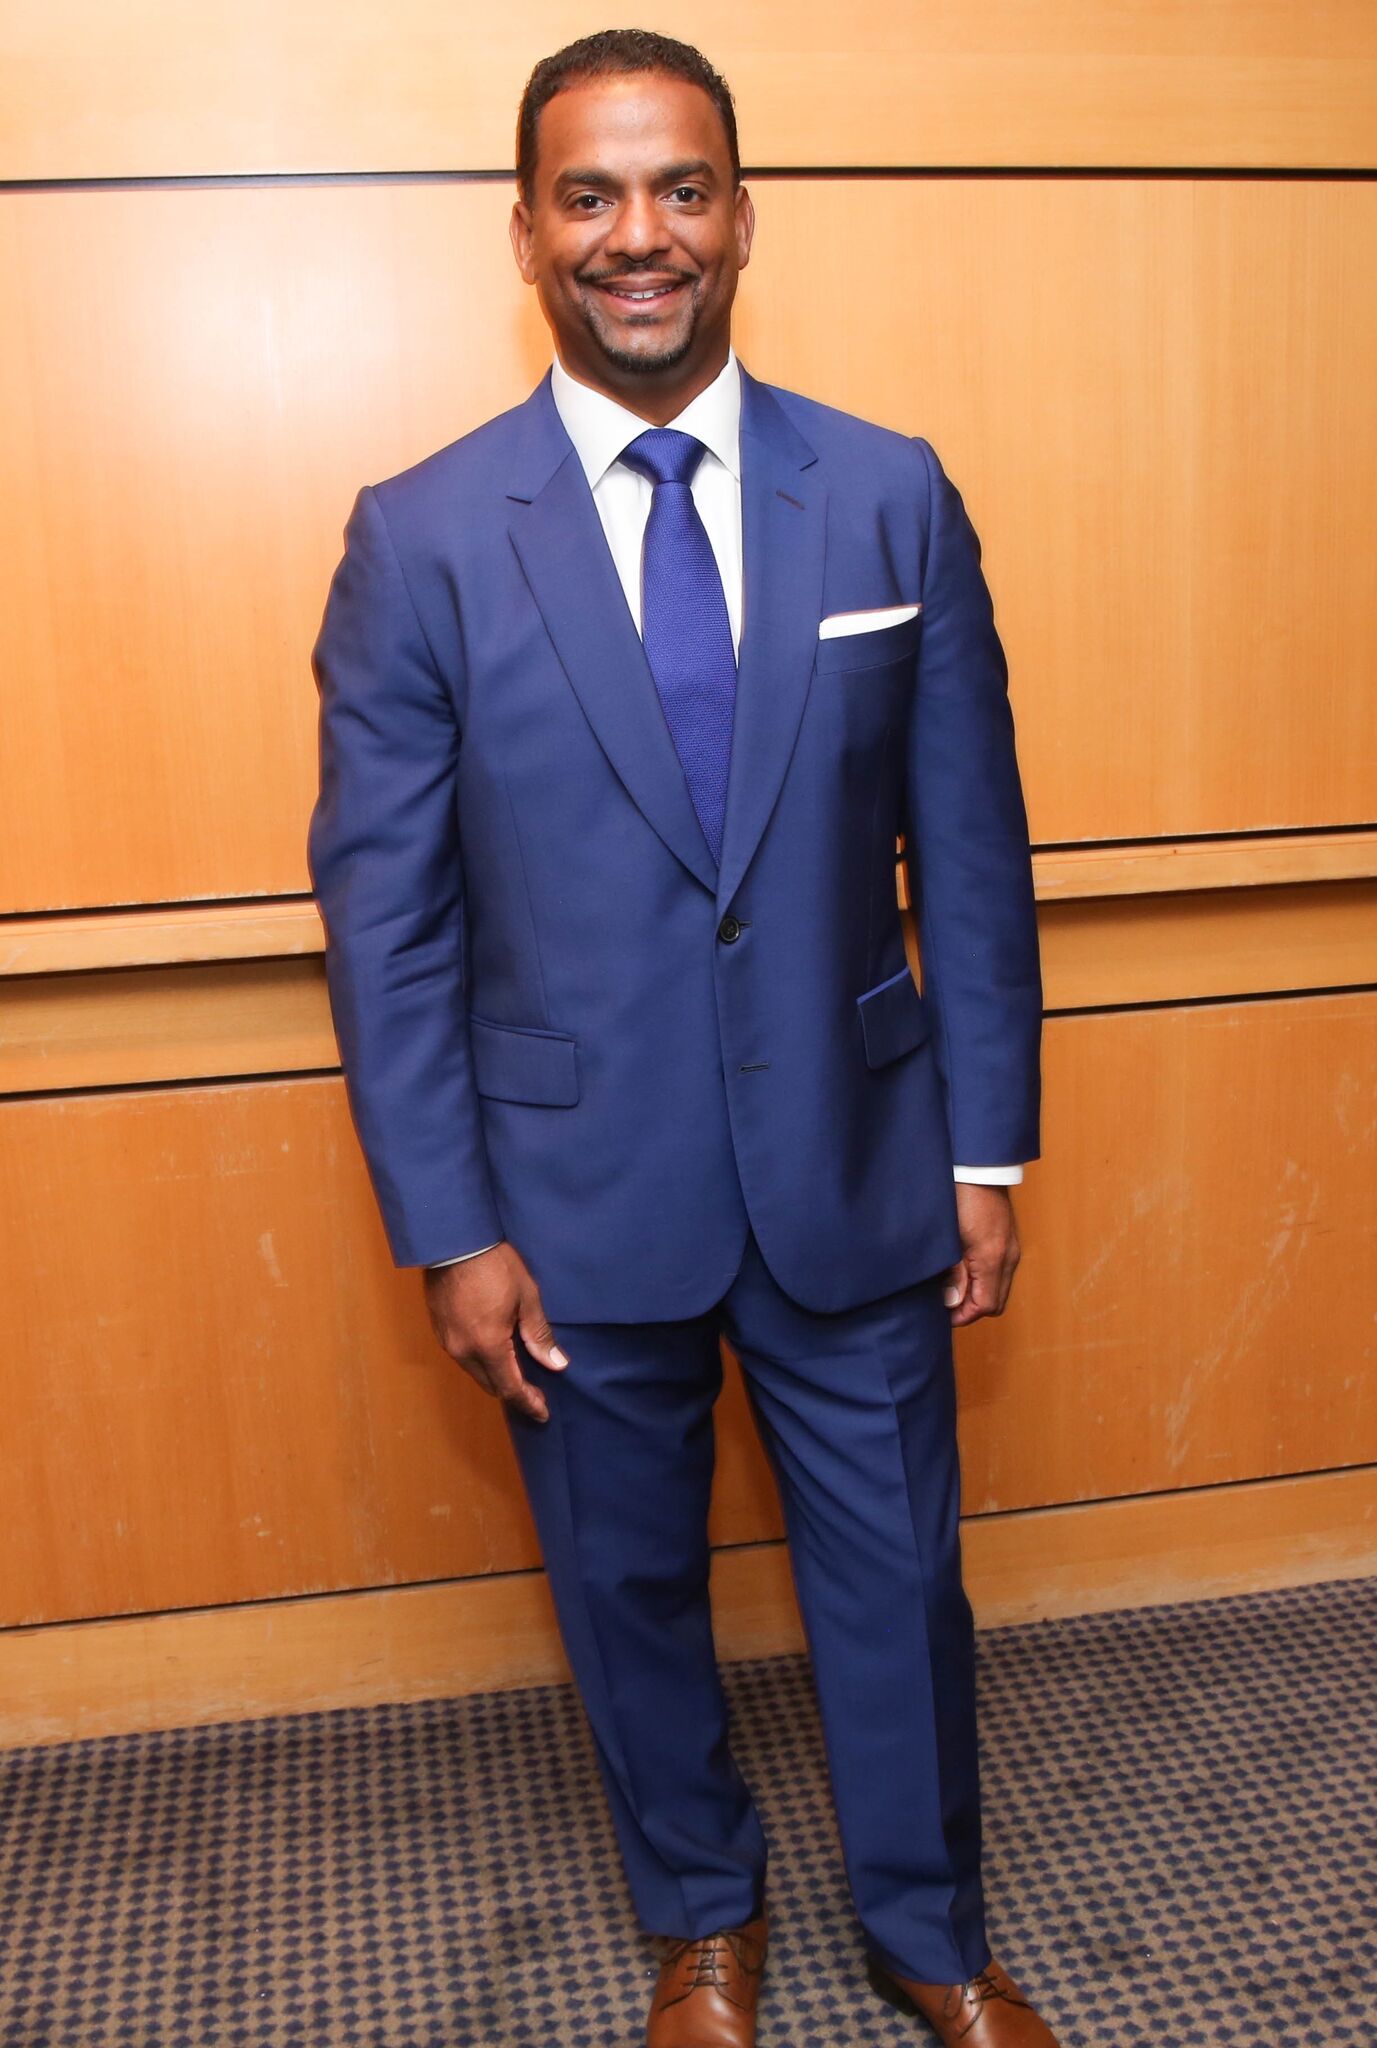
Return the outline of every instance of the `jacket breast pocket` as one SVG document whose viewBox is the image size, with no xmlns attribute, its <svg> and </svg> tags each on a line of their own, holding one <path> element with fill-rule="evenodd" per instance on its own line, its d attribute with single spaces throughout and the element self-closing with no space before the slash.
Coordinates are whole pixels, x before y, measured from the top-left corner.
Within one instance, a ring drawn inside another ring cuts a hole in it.
<svg viewBox="0 0 1377 2048">
<path fill-rule="evenodd" d="M 877 1068 L 914 1049 L 928 1039 L 932 1030 L 929 1008 L 906 964 L 900 971 L 857 997 L 866 1063 L 870 1068 Z"/>
<path fill-rule="evenodd" d="M 542 1106 L 572 1106 L 580 1099 L 575 1037 L 541 1028 L 503 1025 L 469 1014 L 470 1039 L 475 1087 L 481 1096 Z"/>
<path fill-rule="evenodd" d="M 915 617 L 887 627 L 837 635 L 817 640 L 816 665 L 817 673 L 861 671 L 888 667 L 911 659 L 917 653 L 922 631 L 922 613 Z"/>
</svg>

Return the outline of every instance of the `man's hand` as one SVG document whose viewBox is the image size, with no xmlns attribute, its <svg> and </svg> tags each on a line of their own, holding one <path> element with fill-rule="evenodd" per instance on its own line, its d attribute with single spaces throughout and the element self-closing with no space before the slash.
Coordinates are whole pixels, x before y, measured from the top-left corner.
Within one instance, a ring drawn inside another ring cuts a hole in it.
<svg viewBox="0 0 1377 2048">
<path fill-rule="evenodd" d="M 949 1270 L 944 1301 L 953 1311 L 951 1320 L 953 1328 L 1004 1310 L 1021 1253 L 1010 1192 L 1006 1186 L 957 1181 L 956 1190 L 959 1226 L 964 1250 L 962 1258 Z"/>
<path fill-rule="evenodd" d="M 534 1278 L 515 1248 L 505 1241 L 476 1256 L 424 1272 L 425 1295 L 432 1325 L 443 1349 L 488 1392 L 502 1399 L 515 1411 L 541 1422 L 548 1420 L 548 1404 L 541 1390 L 523 1375 L 512 1338 L 517 1329 L 526 1348 L 542 1365 L 562 1371 L 570 1361 L 555 1344 Z"/>
</svg>

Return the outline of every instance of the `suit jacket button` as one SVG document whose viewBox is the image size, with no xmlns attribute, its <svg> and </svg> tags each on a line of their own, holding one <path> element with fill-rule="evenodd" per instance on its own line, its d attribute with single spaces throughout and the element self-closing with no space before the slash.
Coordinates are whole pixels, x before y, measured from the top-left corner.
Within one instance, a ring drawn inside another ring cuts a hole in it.
<svg viewBox="0 0 1377 2048">
<path fill-rule="evenodd" d="M 731 943 L 739 938 L 742 927 L 740 921 L 733 915 L 729 913 L 723 917 L 719 925 L 717 936 L 724 942 Z"/>
</svg>

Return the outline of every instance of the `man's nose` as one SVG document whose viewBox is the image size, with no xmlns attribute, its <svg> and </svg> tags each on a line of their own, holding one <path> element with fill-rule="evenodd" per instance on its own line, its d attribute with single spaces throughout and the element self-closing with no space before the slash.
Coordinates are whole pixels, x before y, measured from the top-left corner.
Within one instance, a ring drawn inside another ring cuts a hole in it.
<svg viewBox="0 0 1377 2048">
<path fill-rule="evenodd" d="M 628 193 L 618 209 L 612 232 L 606 245 L 608 249 L 641 260 L 666 245 L 669 239 L 651 193 L 643 191 Z"/>
</svg>

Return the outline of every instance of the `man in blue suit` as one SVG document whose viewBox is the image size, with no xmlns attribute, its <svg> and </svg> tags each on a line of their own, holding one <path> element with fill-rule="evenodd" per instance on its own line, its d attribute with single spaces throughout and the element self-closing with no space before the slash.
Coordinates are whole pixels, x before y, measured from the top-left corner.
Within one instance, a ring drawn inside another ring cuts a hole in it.
<svg viewBox="0 0 1377 2048">
<path fill-rule="evenodd" d="M 348 1095 L 397 1264 L 421 1266 L 439 1341 L 504 1406 L 642 1927 L 669 1940 L 647 2021 L 649 2048 L 737 2048 L 752 2042 L 767 1930 L 762 1823 L 732 1756 L 710 1622 L 706 1525 L 722 1335 L 731 1342 L 777 1479 L 820 1701 L 843 1849 L 876 1990 L 962 2048 L 1045 2048 L 1053 2036 L 990 1951 L 983 1918 L 972 1618 L 961 1577 L 952 1327 L 1004 1309 L 1019 1251 L 1008 1186 L 1039 1151 L 1040 974 L 1029 844 L 1002 653 L 972 525 L 932 446 L 754 378 L 731 349 L 729 314 L 755 228 L 726 84 L 691 46 L 644 31 L 589 35 L 535 67 L 521 104 L 512 246 L 552 329 L 556 360 L 527 400 L 355 499 L 314 655 L 321 700 L 321 784 L 308 844 Z M 894 880 L 900 833 L 917 917 L 923 988 L 910 973 Z"/>
</svg>

